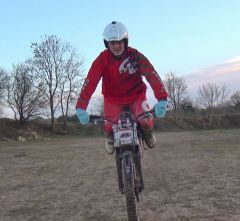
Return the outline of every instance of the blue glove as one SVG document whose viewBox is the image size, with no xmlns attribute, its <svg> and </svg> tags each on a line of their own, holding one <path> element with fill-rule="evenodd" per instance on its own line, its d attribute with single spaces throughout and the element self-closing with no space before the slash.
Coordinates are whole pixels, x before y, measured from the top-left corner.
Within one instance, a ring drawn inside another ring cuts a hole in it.
<svg viewBox="0 0 240 221">
<path fill-rule="evenodd" d="M 85 110 L 78 108 L 76 110 L 76 115 L 78 118 L 81 124 L 85 125 L 86 124 L 89 122 L 89 115 Z"/>
<path fill-rule="evenodd" d="M 167 105 L 168 102 L 165 100 L 161 100 L 155 105 L 154 109 L 155 113 L 156 116 L 160 118 L 164 117 L 166 113 Z"/>
</svg>

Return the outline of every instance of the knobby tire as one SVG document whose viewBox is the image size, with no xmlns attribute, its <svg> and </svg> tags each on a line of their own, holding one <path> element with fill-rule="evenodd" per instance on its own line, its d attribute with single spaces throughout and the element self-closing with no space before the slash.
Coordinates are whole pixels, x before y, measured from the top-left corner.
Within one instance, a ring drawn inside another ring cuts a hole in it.
<svg viewBox="0 0 240 221">
<path fill-rule="evenodd" d="M 138 202 L 135 195 L 135 190 L 134 179 L 135 181 L 134 173 L 134 169 L 133 156 L 131 152 L 130 152 L 123 157 L 122 165 L 124 181 L 125 193 L 126 197 L 127 211 L 128 217 L 128 221 L 139 221 L 139 213 Z"/>
</svg>

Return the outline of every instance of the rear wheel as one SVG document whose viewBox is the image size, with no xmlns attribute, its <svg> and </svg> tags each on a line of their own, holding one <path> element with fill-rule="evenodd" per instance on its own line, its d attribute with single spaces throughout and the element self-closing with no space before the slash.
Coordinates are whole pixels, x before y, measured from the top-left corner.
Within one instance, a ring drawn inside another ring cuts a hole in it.
<svg viewBox="0 0 240 221">
<path fill-rule="evenodd" d="M 128 151 L 123 157 L 122 163 L 123 175 L 124 185 L 126 197 L 127 210 L 128 218 L 129 221 L 139 221 L 139 207 L 138 203 L 139 199 L 138 194 L 136 194 L 135 189 L 135 170 L 133 161 L 133 157 L 132 152 Z"/>
</svg>

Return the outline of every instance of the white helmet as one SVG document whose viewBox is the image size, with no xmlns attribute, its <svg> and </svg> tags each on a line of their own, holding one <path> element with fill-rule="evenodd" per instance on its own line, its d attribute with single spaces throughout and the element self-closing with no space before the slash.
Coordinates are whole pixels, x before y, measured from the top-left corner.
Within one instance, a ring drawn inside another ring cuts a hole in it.
<svg viewBox="0 0 240 221">
<path fill-rule="evenodd" d="M 125 41 L 125 46 L 127 46 L 128 42 L 128 31 L 125 25 L 119 22 L 113 21 L 105 27 L 103 34 L 104 42 L 105 46 L 108 47 L 108 41 L 120 41 L 124 39 Z"/>
</svg>

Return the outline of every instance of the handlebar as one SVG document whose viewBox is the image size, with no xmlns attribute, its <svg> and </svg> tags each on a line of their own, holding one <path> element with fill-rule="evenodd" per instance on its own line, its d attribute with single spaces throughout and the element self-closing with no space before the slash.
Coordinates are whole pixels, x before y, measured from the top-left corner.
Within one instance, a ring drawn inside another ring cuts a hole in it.
<svg viewBox="0 0 240 221">
<path fill-rule="evenodd" d="M 110 120 L 109 120 L 107 116 L 95 115 L 90 115 L 90 117 L 89 121 L 93 123 L 94 125 L 98 125 L 99 123 L 103 123 L 107 121 L 107 122 L 114 123 L 118 123 Z M 148 111 L 146 111 L 142 113 L 133 119 L 136 121 L 140 119 L 141 118 L 145 118 L 150 116 L 154 118 L 155 118 L 155 115 L 154 108 Z"/>
</svg>

